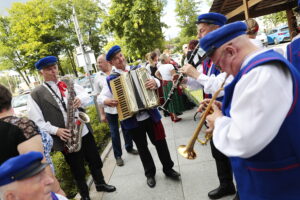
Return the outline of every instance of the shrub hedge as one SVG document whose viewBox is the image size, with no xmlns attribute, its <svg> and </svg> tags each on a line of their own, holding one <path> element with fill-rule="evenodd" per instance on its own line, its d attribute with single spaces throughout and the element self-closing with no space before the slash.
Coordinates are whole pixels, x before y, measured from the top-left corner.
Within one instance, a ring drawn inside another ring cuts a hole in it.
<svg viewBox="0 0 300 200">
<path fill-rule="evenodd" d="M 74 180 L 70 171 L 70 169 L 66 162 L 62 153 L 60 152 L 53 152 L 52 155 L 52 160 L 55 167 L 55 174 L 62 188 L 66 193 L 68 198 L 72 198 L 76 195 L 77 191 L 76 185 Z M 110 134 L 108 125 L 105 123 L 99 123 L 96 110 L 94 105 L 87 107 L 87 113 L 89 116 L 91 120 L 91 124 L 94 131 L 94 136 L 98 149 L 100 155 L 108 143 Z M 88 168 L 86 164 L 87 174 L 88 175 L 89 173 Z"/>
</svg>

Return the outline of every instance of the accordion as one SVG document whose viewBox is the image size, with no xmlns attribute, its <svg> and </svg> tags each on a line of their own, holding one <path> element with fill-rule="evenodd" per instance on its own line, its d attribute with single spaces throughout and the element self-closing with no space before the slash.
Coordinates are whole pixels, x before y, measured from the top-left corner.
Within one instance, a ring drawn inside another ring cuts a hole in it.
<svg viewBox="0 0 300 200">
<path fill-rule="evenodd" d="M 143 67 L 137 69 L 126 72 L 122 74 L 118 77 L 110 81 L 111 88 L 114 99 L 118 100 L 117 110 L 120 122 L 121 121 L 131 117 L 139 111 L 155 107 L 159 105 L 159 100 L 157 96 L 156 90 L 147 89 L 145 86 L 146 81 L 151 78 L 151 77 L 147 69 Z"/>
</svg>

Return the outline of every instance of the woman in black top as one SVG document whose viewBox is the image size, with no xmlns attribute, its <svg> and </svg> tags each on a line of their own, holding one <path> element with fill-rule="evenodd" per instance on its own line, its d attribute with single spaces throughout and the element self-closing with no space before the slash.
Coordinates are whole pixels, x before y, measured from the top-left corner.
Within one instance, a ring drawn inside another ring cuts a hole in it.
<svg viewBox="0 0 300 200">
<path fill-rule="evenodd" d="M 32 151 L 38 151 L 44 154 L 44 150 L 41 135 L 37 127 L 34 122 L 25 117 L 19 118 L 14 116 L 14 112 L 11 106 L 12 96 L 10 92 L 7 88 L 0 84 L 0 139 L 0 165 L 7 160 L 12 157 Z M 47 167 L 46 171 L 54 180 L 53 188 L 53 192 L 65 195 L 60 186 L 57 180 L 49 167 Z"/>
</svg>

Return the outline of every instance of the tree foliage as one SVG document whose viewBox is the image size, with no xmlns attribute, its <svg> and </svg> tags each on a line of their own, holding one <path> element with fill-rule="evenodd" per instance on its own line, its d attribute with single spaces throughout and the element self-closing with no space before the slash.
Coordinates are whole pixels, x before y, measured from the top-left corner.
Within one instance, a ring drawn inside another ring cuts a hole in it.
<svg viewBox="0 0 300 200">
<path fill-rule="evenodd" d="M 121 44 L 125 53 L 128 57 L 133 59 L 142 58 L 148 52 L 158 47 L 161 48 L 164 37 L 163 39 L 162 27 L 165 25 L 160 21 L 162 12 L 165 2 L 160 0 L 111 0 L 111 6 L 108 12 L 108 15 L 104 18 L 104 22 L 102 28 L 103 31 L 112 33 L 114 37 L 117 41 L 121 41 Z"/>
<path fill-rule="evenodd" d="M 76 68 L 74 60 L 75 47 L 79 45 L 71 16 L 73 5 L 77 13 L 77 16 L 83 37 L 85 45 L 91 46 L 94 51 L 100 53 L 102 48 L 107 42 L 105 38 L 100 32 L 100 25 L 102 21 L 103 11 L 98 5 L 99 2 L 94 0 L 31 0 L 24 3 L 14 3 L 9 11 L 9 17 L 0 17 L 0 68 L 6 68 L 13 69 L 19 72 L 26 70 L 24 69 L 34 70 L 34 63 L 39 59 L 45 56 L 51 55 L 63 57 L 67 57 L 71 64 L 73 72 L 76 74 Z M 64 73 L 63 68 L 70 67 L 70 65 L 59 68 L 63 76 Z"/>
<path fill-rule="evenodd" d="M 188 43 L 190 40 L 197 39 L 197 31 L 196 27 L 195 22 L 197 19 L 198 14 L 199 10 L 198 6 L 199 2 L 195 0 L 176 0 L 176 6 L 175 11 L 177 16 L 177 20 L 179 25 L 180 31 L 179 35 L 168 42 L 172 43 L 175 47 L 174 52 L 182 51 L 182 45 Z"/>
<path fill-rule="evenodd" d="M 187 37 L 196 36 L 197 32 L 195 26 L 195 22 L 197 18 L 197 13 L 198 11 L 197 6 L 197 2 L 194 0 L 176 0 L 176 7 L 175 12 L 177 13 L 177 17 L 179 25 L 179 26 L 181 29 L 179 36 L 182 37 Z"/>
<path fill-rule="evenodd" d="M 278 25 L 283 23 L 287 23 L 287 20 L 286 11 L 280 11 L 282 12 L 273 13 L 268 15 L 262 16 L 262 20 L 265 26 L 269 27 L 267 28 L 272 28 L 278 26 Z"/>
</svg>

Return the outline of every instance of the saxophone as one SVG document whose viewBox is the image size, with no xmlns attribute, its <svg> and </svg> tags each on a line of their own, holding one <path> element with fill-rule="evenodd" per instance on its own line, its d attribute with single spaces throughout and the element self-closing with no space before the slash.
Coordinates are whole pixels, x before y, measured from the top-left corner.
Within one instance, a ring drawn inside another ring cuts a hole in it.
<svg viewBox="0 0 300 200">
<path fill-rule="evenodd" d="M 70 130 L 71 137 L 69 138 L 65 144 L 65 148 L 68 154 L 69 153 L 77 152 L 81 149 L 82 139 L 82 132 L 84 124 L 90 122 L 90 118 L 89 117 L 86 113 L 82 112 L 78 112 L 78 117 L 74 115 L 76 110 L 73 105 L 76 94 L 74 88 L 74 81 L 73 77 L 68 76 L 64 76 L 62 80 L 63 81 L 67 84 L 68 91 L 67 110 L 67 116 L 66 129 Z"/>
</svg>

